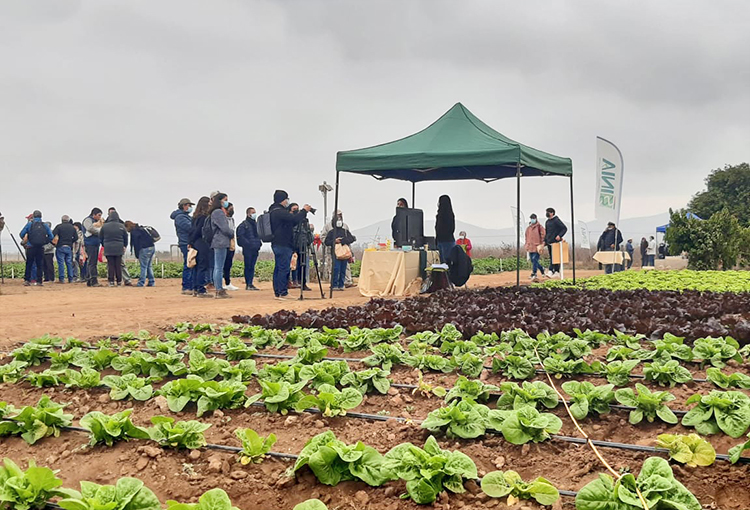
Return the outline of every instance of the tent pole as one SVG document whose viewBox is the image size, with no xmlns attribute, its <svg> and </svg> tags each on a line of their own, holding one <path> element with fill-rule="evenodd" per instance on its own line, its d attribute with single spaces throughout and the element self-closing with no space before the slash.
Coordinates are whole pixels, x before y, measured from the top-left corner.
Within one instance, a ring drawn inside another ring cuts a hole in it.
<svg viewBox="0 0 750 510">
<path fill-rule="evenodd" d="M 337 217 L 337 213 L 339 209 L 339 183 L 340 173 L 337 169 L 336 173 L 335 192 L 334 208 L 334 212 L 330 220 L 332 223 L 332 227 L 336 228 L 332 218 Z M 333 282 L 334 268 L 336 264 L 335 245 L 335 235 L 334 237 L 334 242 L 331 247 L 331 264 L 330 281 L 329 298 L 333 299 Z M 327 218 L 326 221 L 329 221 Z"/>
<path fill-rule="evenodd" d="M 575 226 L 574 205 L 574 194 L 573 179 L 573 175 L 571 172 L 570 179 L 570 195 L 571 215 L 572 245 L 572 265 L 573 283 L 575 286 L 576 280 L 576 245 L 575 234 L 576 230 Z"/>
<path fill-rule="evenodd" d="M 416 184 L 413 180 L 412 183 L 412 208 L 416 208 L 415 201 L 415 186 Z"/>
<path fill-rule="evenodd" d="M 517 213 L 516 218 L 517 242 L 516 259 L 517 257 L 516 272 L 516 287 L 520 286 L 520 225 L 521 227 L 520 211 L 521 183 L 520 185 L 521 171 L 520 162 L 517 162 L 517 170 L 516 174 L 517 184 Z"/>
</svg>

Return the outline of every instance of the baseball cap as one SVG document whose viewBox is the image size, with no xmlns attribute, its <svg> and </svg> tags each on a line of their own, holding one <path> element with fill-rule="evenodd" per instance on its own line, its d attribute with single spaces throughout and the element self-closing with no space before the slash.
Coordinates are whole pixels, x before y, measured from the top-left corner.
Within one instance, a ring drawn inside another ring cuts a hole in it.
<svg viewBox="0 0 750 510">
<path fill-rule="evenodd" d="M 179 201 L 178 206 L 181 207 L 188 204 L 191 205 L 195 205 L 191 200 L 187 198 L 184 198 Z"/>
</svg>

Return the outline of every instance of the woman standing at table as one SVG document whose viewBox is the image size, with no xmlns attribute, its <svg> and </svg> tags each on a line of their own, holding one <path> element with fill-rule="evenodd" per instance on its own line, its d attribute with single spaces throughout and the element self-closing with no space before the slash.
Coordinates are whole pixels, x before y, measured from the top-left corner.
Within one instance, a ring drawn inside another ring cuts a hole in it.
<svg viewBox="0 0 750 510">
<path fill-rule="evenodd" d="M 445 264 L 451 250 L 455 245 L 454 230 L 455 232 L 455 217 L 453 211 L 450 197 L 446 194 L 439 197 L 435 228 L 437 244 L 441 262 Z"/>
</svg>

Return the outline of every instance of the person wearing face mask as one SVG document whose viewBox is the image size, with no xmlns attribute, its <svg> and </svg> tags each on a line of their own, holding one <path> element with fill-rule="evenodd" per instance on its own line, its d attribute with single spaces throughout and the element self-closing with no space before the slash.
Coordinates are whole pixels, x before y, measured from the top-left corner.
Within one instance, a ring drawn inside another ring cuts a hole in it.
<svg viewBox="0 0 750 510">
<path fill-rule="evenodd" d="M 246 218 L 237 228 L 236 234 L 237 242 L 242 249 L 244 265 L 244 276 L 246 285 L 245 289 L 249 291 L 258 291 L 259 289 L 253 284 L 257 260 L 262 243 L 257 230 L 257 214 L 255 208 L 249 207 L 246 211 Z"/>
<path fill-rule="evenodd" d="M 472 244 L 465 231 L 461 231 L 459 234 L 459 238 L 455 241 L 457 245 L 462 246 L 468 257 L 471 258 L 472 256 Z"/>
<path fill-rule="evenodd" d="M 618 246 L 620 246 L 623 240 L 622 235 L 613 222 L 609 222 L 600 237 L 597 244 L 597 251 L 616 251 Z M 614 264 L 604 264 L 604 268 L 605 274 L 610 274 L 614 272 Z"/>
<path fill-rule="evenodd" d="M 353 236 L 343 221 L 343 217 L 338 216 L 331 222 L 332 229 L 327 232 L 324 243 L 327 247 L 340 246 L 348 247 L 351 255 L 351 246 L 357 239 Z M 334 291 L 345 291 L 346 275 L 349 258 L 339 258 L 338 255 L 334 261 L 332 275 L 331 284 Z"/>
<path fill-rule="evenodd" d="M 545 271 L 540 262 L 540 254 L 539 249 L 544 247 L 545 229 L 538 221 L 536 214 L 531 214 L 529 224 L 525 232 L 525 247 L 532 265 L 532 272 L 529 280 L 534 281 L 538 280 L 537 271 L 544 277 Z"/>
<path fill-rule="evenodd" d="M 219 193 L 213 197 L 209 219 L 213 233 L 210 246 L 214 253 L 213 281 L 216 293 L 215 299 L 223 299 L 231 297 L 227 293 L 222 284 L 224 271 L 225 262 L 234 237 L 234 230 L 231 226 L 228 219 L 228 213 L 230 206 L 227 195 L 223 193 Z"/>
<path fill-rule="evenodd" d="M 294 249 L 294 226 L 307 219 L 307 213 L 313 208 L 306 204 L 295 214 L 291 214 L 289 210 L 289 197 L 287 192 L 283 190 L 276 190 L 273 197 L 273 203 L 268 210 L 271 222 L 271 229 L 273 233 L 272 249 L 274 254 L 275 264 L 274 268 L 273 283 L 275 297 L 279 300 L 288 300 L 288 289 L 290 270 L 290 265 Z"/>
<path fill-rule="evenodd" d="M 553 278 L 559 276 L 560 264 L 552 264 L 552 244 L 560 242 L 567 232 L 567 228 L 560 218 L 556 216 L 555 208 L 546 208 L 545 236 L 544 241 L 548 249 L 550 260 L 549 270 L 544 276 L 549 278 Z"/>
<path fill-rule="evenodd" d="M 193 210 L 194 203 L 188 198 L 183 198 L 178 202 L 177 209 L 171 213 L 170 217 L 174 222 L 176 233 L 178 240 L 178 246 L 183 256 L 182 287 L 182 294 L 189 295 L 193 294 L 192 276 L 193 272 L 187 265 L 188 250 L 189 238 L 192 227 L 192 220 L 190 214 Z"/>
<path fill-rule="evenodd" d="M 236 241 L 234 237 L 230 241 L 230 247 L 229 247 L 223 268 L 224 284 L 225 290 L 233 290 L 231 291 L 239 290 L 239 288 L 231 284 L 231 270 L 233 265 L 236 246 Z M 227 211 L 227 221 L 233 232 L 235 231 L 234 210 L 234 206 L 230 202 Z"/>
</svg>

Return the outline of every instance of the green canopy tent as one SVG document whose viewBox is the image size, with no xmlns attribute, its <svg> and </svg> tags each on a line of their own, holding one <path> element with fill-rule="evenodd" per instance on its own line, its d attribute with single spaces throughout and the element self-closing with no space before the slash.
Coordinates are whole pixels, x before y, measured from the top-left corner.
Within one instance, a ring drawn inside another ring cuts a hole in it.
<svg viewBox="0 0 750 510">
<path fill-rule="evenodd" d="M 415 183 L 426 181 L 463 180 L 478 180 L 489 182 L 504 178 L 515 177 L 517 182 L 517 219 L 520 226 L 520 177 L 525 176 L 564 176 L 570 178 L 571 221 L 574 226 L 572 164 L 570 159 L 553 155 L 522 144 L 508 138 L 483 122 L 458 102 L 453 107 L 430 126 L 414 134 L 398 140 L 371 147 L 337 153 L 336 174 L 335 211 L 339 204 L 339 178 L 341 172 L 369 175 L 379 180 L 392 179 L 412 182 L 412 205 L 415 197 Z M 517 285 L 520 285 L 520 230 L 517 228 Z M 575 229 L 572 227 L 573 257 L 573 277 L 575 281 Z"/>
</svg>

